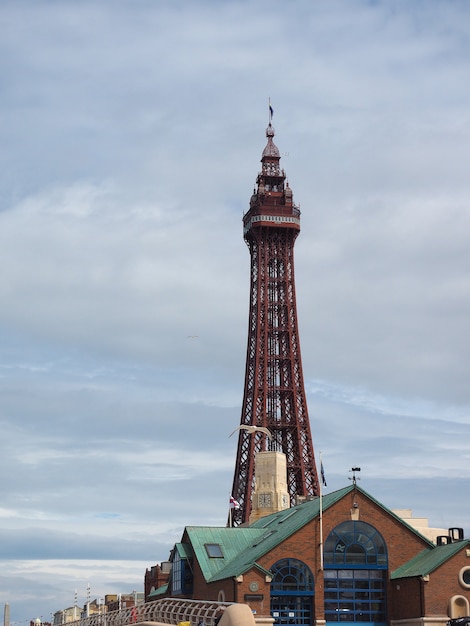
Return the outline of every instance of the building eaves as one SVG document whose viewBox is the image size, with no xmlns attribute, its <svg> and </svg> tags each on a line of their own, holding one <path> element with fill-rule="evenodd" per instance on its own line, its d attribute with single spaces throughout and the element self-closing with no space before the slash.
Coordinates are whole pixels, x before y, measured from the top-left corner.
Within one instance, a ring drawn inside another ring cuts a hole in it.
<svg viewBox="0 0 470 626">
<path fill-rule="evenodd" d="M 432 542 L 357 485 L 349 485 L 341 489 L 324 495 L 321 499 L 317 496 L 293 507 L 272 514 L 259 519 L 251 525 L 232 528 L 220 527 L 185 527 L 188 538 L 206 581 L 213 582 L 240 576 L 254 567 L 264 569 L 256 562 L 263 556 L 307 524 L 318 517 L 320 513 L 320 500 L 323 512 L 327 510 L 355 489 L 414 534 L 418 536 L 430 547 L 435 547 Z M 210 558 L 204 546 L 211 543 L 220 544 L 223 554 L 223 558 Z"/>
<path fill-rule="evenodd" d="M 431 573 L 464 548 L 468 549 L 470 545 L 470 541 L 466 540 L 443 545 L 424 550 L 412 559 L 393 572 L 391 575 L 391 580 L 420 576 L 425 576 Z"/>
<path fill-rule="evenodd" d="M 201 569 L 203 576 L 207 582 L 211 579 L 240 553 L 243 553 L 247 547 L 253 543 L 262 532 L 262 530 L 242 527 L 231 528 L 223 527 L 193 527 L 186 527 L 185 531 L 189 540 L 196 559 Z M 220 546 L 222 553 L 222 557 L 210 557 L 206 548 L 206 544 L 216 544 Z"/>
</svg>

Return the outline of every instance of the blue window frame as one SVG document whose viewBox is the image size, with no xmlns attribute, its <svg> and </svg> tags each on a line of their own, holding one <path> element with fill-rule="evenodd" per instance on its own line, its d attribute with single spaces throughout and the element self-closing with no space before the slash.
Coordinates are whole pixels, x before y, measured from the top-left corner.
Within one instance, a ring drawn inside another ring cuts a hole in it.
<svg viewBox="0 0 470 626">
<path fill-rule="evenodd" d="M 186 558 L 182 558 L 177 551 L 173 559 L 171 581 L 172 595 L 190 594 L 193 590 L 193 582 L 192 565 L 191 561 Z"/>
<path fill-rule="evenodd" d="M 310 626 L 313 622 L 313 611 L 314 577 L 309 568 L 301 561 L 294 559 L 282 559 L 274 564 L 271 568 L 273 576 L 271 584 L 271 614 L 276 625 L 285 625 Z"/>
<path fill-rule="evenodd" d="M 362 566 L 366 567 L 371 566 L 382 566 L 386 568 L 388 560 L 385 542 L 379 532 L 372 526 L 364 522 L 358 521 L 349 521 L 341 524 L 332 531 L 325 542 L 324 551 L 324 561 L 325 565 L 353 565 L 358 567 Z"/>
<path fill-rule="evenodd" d="M 182 581 L 183 563 L 178 553 L 176 553 L 173 559 L 172 566 L 172 594 L 177 595 L 182 594 Z"/>
<path fill-rule="evenodd" d="M 324 547 L 324 586 L 325 618 L 327 622 L 345 622 L 386 624 L 386 589 L 388 562 L 386 545 L 381 535 L 373 526 L 361 521 L 348 521 L 339 525 L 329 534 Z"/>
<path fill-rule="evenodd" d="M 275 563 L 271 570 L 273 575 L 271 585 L 271 592 L 306 592 L 310 595 L 314 592 L 314 580 L 313 575 L 308 567 L 301 561 L 294 559 L 283 559 Z"/>
</svg>

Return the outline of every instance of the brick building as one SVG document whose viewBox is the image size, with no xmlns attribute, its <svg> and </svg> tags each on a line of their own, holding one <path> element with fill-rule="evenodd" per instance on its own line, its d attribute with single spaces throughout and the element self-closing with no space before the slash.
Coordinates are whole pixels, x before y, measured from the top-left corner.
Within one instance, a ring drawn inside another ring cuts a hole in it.
<svg viewBox="0 0 470 626">
<path fill-rule="evenodd" d="M 148 601 L 151 593 L 168 583 L 171 569 L 171 565 L 168 561 L 163 563 L 154 565 L 146 570 L 144 581 L 144 587 L 145 601 Z"/>
<path fill-rule="evenodd" d="M 422 624 L 441 626 L 450 618 L 470 614 L 470 541 L 464 540 L 461 529 L 450 529 L 449 534 L 438 538 L 437 545 L 358 486 L 353 484 L 339 490 L 266 515 L 247 525 L 234 528 L 186 527 L 179 543 L 174 546 L 171 555 L 172 567 L 168 583 L 149 594 L 149 601 L 166 596 L 247 603 L 257 618 L 271 617 L 275 624 L 331 624 L 344 623 L 411 626 Z"/>
</svg>

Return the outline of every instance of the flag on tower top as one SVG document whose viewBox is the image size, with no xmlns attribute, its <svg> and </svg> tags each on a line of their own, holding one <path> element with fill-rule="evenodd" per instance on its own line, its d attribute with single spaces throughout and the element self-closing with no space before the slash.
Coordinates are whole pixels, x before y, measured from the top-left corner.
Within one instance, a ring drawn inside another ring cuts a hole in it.
<svg viewBox="0 0 470 626">
<path fill-rule="evenodd" d="M 236 510 L 240 509 L 240 505 L 231 495 L 230 500 L 230 508 L 232 509 L 236 509 Z"/>
<path fill-rule="evenodd" d="M 272 108 L 271 103 L 269 103 L 269 107 L 270 119 L 272 119 L 274 111 L 273 110 L 273 106 Z"/>
</svg>

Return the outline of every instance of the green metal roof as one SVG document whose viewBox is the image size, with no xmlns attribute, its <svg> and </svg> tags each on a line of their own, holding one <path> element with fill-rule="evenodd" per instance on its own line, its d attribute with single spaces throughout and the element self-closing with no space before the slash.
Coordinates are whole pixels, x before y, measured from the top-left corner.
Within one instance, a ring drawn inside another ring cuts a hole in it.
<svg viewBox="0 0 470 626">
<path fill-rule="evenodd" d="M 291 508 L 263 517 L 249 526 L 232 528 L 186 527 L 187 534 L 206 581 L 211 582 L 241 575 L 253 567 L 266 571 L 257 564 L 257 560 L 320 514 L 320 498 L 316 497 L 310 500 Z M 323 496 L 322 501 L 324 511 L 351 491 L 351 486 Z M 221 547 L 223 554 L 223 558 L 210 558 L 205 548 L 206 543 L 218 543 Z"/>
<path fill-rule="evenodd" d="M 298 505 L 261 518 L 252 524 L 249 528 L 261 531 L 255 541 L 243 552 L 238 554 L 213 580 L 217 580 L 242 574 L 253 567 L 258 567 L 257 560 L 288 538 L 311 521 L 320 515 L 320 497 L 315 497 Z M 347 487 L 322 496 L 322 507 L 323 511 L 330 507 L 351 491 L 352 487 Z"/>
<path fill-rule="evenodd" d="M 163 585 L 149 593 L 148 597 L 151 598 L 155 598 L 163 596 L 167 594 L 168 588 L 168 583 L 164 584 L 166 585 Z"/>
<path fill-rule="evenodd" d="M 220 571 L 224 569 L 226 565 L 235 559 L 240 553 L 244 553 L 247 548 L 262 534 L 261 530 L 249 528 L 205 527 L 196 527 L 192 526 L 185 529 L 197 560 L 206 581 L 214 579 Z M 209 557 L 205 545 L 208 544 L 216 544 L 220 545 L 223 557 Z"/>
<path fill-rule="evenodd" d="M 242 526 L 234 528 L 218 527 L 185 527 L 188 538 L 206 581 L 213 582 L 241 575 L 254 567 L 264 570 L 256 561 L 320 515 L 320 497 L 315 497 L 296 506 L 261 518 L 249 526 Z M 411 532 L 420 537 L 430 548 L 435 547 L 432 542 L 357 485 L 350 485 L 341 489 L 322 496 L 322 508 L 324 512 L 354 490 L 360 492 L 388 514 L 396 519 Z M 220 544 L 223 557 L 209 557 L 204 544 Z"/>
<path fill-rule="evenodd" d="M 190 558 L 194 557 L 192 549 L 190 545 L 185 543 L 177 543 L 176 545 L 175 543 L 175 548 L 181 558 Z"/>
<path fill-rule="evenodd" d="M 470 541 L 466 540 L 438 546 L 425 550 L 393 572 L 391 576 L 392 580 L 396 579 L 420 576 L 424 576 L 431 573 L 457 553 L 464 548 L 468 549 L 470 545 Z"/>
</svg>

